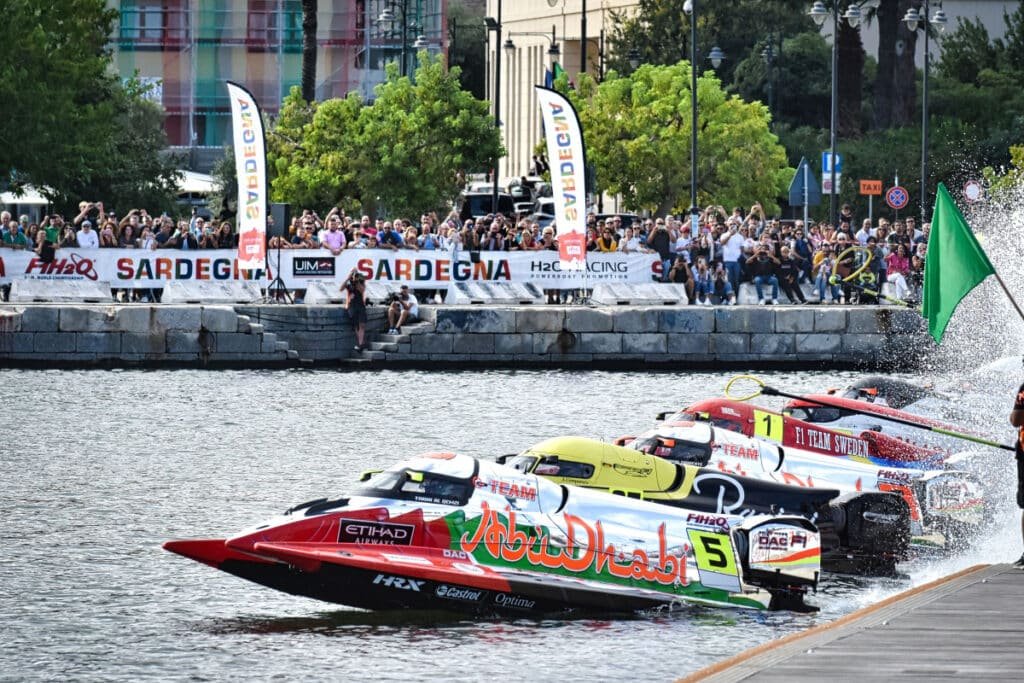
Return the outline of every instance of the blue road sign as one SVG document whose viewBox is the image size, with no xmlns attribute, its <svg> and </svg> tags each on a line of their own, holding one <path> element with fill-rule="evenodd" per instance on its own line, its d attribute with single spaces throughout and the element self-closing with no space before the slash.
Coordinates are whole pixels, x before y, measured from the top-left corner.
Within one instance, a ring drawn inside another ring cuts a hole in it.
<svg viewBox="0 0 1024 683">
<path fill-rule="evenodd" d="M 811 171 L 806 158 L 802 158 L 789 187 L 789 206 L 819 206 L 821 202 L 821 191 L 815 173 Z"/>
<path fill-rule="evenodd" d="M 829 150 L 822 153 L 822 169 L 823 174 L 832 174 L 831 154 Z M 837 153 L 836 155 L 836 166 L 835 170 L 836 174 L 841 174 L 843 170 L 843 159 L 842 155 Z"/>
</svg>

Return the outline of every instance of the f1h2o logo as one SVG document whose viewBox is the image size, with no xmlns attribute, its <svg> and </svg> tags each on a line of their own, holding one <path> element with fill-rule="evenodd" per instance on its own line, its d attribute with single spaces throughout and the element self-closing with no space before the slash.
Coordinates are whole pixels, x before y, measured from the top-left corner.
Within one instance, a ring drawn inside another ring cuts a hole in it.
<svg viewBox="0 0 1024 683">
<path fill-rule="evenodd" d="M 414 580 L 390 575 L 378 574 L 372 583 L 383 585 L 396 589 L 420 592 L 425 581 L 421 580 Z"/>
</svg>

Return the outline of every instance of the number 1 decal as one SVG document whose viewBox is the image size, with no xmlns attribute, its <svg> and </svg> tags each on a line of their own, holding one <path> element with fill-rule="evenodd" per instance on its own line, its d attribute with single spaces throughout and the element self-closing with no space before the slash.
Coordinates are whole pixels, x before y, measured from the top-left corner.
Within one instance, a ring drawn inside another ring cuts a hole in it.
<svg viewBox="0 0 1024 683">
<path fill-rule="evenodd" d="M 783 436 L 783 420 L 782 416 L 758 410 L 754 410 L 754 436 L 764 438 L 781 444 Z"/>
</svg>

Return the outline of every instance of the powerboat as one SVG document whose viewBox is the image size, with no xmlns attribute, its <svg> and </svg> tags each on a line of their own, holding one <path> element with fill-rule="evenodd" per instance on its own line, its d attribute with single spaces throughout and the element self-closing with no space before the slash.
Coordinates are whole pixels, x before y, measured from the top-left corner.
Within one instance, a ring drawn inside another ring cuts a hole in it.
<svg viewBox="0 0 1024 683">
<path fill-rule="evenodd" d="M 748 439 L 740 445 L 741 436 L 716 438 L 710 425 L 702 424 L 687 431 L 681 441 L 667 436 L 652 444 L 647 439 L 632 442 L 644 451 L 581 437 L 559 437 L 540 442 L 515 455 L 501 456 L 498 460 L 522 472 L 539 475 L 558 483 L 596 489 L 631 498 L 715 514 L 752 515 L 785 513 L 803 515 L 817 526 L 821 535 L 822 568 L 828 572 L 867 575 L 894 575 L 897 563 L 908 558 L 911 525 L 909 505 L 899 493 L 876 491 L 843 491 L 823 485 L 813 488 L 787 483 L 778 472 L 778 458 L 760 457 L 761 450 L 770 451 L 772 447 Z M 717 467 L 697 467 L 684 452 L 695 448 L 695 461 L 704 462 L 710 447 L 758 457 L 758 461 L 747 468 L 746 476 Z"/>
<path fill-rule="evenodd" d="M 165 549 L 247 580 L 288 593 L 370 610 L 438 609 L 480 616 L 529 616 L 669 610 L 689 604 L 758 609 L 815 610 L 803 599 L 817 584 L 820 571 L 820 536 L 814 524 L 802 516 L 785 514 L 744 516 L 693 511 L 561 484 L 493 462 L 450 453 L 432 453 L 413 458 L 376 473 L 367 473 L 349 496 L 319 499 L 300 504 L 259 525 L 228 538 L 168 541 Z"/>
<path fill-rule="evenodd" d="M 946 549 L 955 549 L 978 536 L 977 530 L 991 519 L 991 511 L 985 501 L 984 490 L 977 478 L 970 473 L 951 470 L 929 470 L 885 466 L 813 452 L 746 435 L 720 426 L 717 422 L 674 419 L 638 436 L 619 439 L 622 445 L 675 461 L 715 468 L 728 473 L 771 480 L 810 488 L 823 487 L 847 493 L 870 491 L 898 494 L 905 500 L 909 509 L 911 535 L 919 539 L 939 537 Z"/>
</svg>

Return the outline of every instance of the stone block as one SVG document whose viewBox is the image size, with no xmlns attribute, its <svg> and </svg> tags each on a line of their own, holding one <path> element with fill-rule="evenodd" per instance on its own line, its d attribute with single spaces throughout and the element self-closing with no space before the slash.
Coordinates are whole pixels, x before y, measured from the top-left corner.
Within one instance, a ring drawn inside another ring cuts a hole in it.
<svg viewBox="0 0 1024 683">
<path fill-rule="evenodd" d="M 820 308 L 814 311 L 814 332 L 845 332 L 847 326 L 846 313 L 846 309 L 840 307 Z"/>
<path fill-rule="evenodd" d="M 774 331 L 777 333 L 810 333 L 814 331 L 815 311 L 804 308 L 778 308 L 774 309 L 775 317 L 775 324 Z"/>
<path fill-rule="evenodd" d="M 21 332 L 22 318 L 21 313 L 12 309 L 0 309 L 0 334 Z"/>
<path fill-rule="evenodd" d="M 436 331 L 444 333 L 454 332 L 471 333 L 511 333 L 516 331 L 516 310 L 506 308 L 453 308 L 451 309 L 441 309 L 436 312 Z"/>
<path fill-rule="evenodd" d="M 28 306 L 20 310 L 22 318 L 21 319 L 22 331 L 29 332 L 56 332 L 59 328 L 59 318 L 60 308 L 55 306 Z"/>
<path fill-rule="evenodd" d="M 33 342 L 33 353 L 72 353 L 76 351 L 76 333 L 48 332 L 35 334 Z"/>
<path fill-rule="evenodd" d="M 560 307 L 538 307 L 536 308 L 523 308 L 515 309 L 516 317 L 516 332 L 523 333 L 530 333 L 559 332 L 564 328 L 565 310 Z"/>
<path fill-rule="evenodd" d="M 667 353 L 687 355 L 693 354 L 698 355 L 705 355 L 709 353 L 709 334 L 698 333 L 696 334 L 667 334 Z"/>
<path fill-rule="evenodd" d="M 560 340 L 570 338 L 560 333 L 537 333 L 529 335 L 532 339 L 532 354 L 562 354 L 562 348 L 560 345 Z M 572 339 L 578 344 L 578 339 L 573 334 Z"/>
<path fill-rule="evenodd" d="M 879 334 L 847 334 L 842 336 L 842 349 L 844 353 L 863 354 L 871 356 L 882 352 L 886 346 L 886 336 Z"/>
<path fill-rule="evenodd" d="M 153 325 L 155 330 L 176 330 L 197 331 L 201 324 L 201 306 L 172 305 L 162 306 L 153 307 Z"/>
<path fill-rule="evenodd" d="M 279 349 L 277 348 L 278 340 L 277 335 L 273 333 L 266 333 L 262 335 L 260 346 L 261 353 L 276 353 Z M 285 349 L 281 349 L 283 352 Z"/>
<path fill-rule="evenodd" d="M 658 331 L 672 333 L 701 333 L 706 334 L 714 331 L 715 323 L 715 310 L 709 307 L 664 308 L 658 311 L 659 317 Z"/>
<path fill-rule="evenodd" d="M 494 336 L 494 349 L 495 353 L 510 354 L 527 354 L 533 352 L 533 335 L 527 334 L 499 334 Z"/>
<path fill-rule="evenodd" d="M 592 332 L 612 332 L 614 319 L 613 313 L 607 309 L 571 308 L 565 311 L 565 328 L 575 333 Z"/>
<path fill-rule="evenodd" d="M 579 344 L 573 350 L 574 353 L 608 354 L 617 354 L 622 352 L 623 340 L 623 335 L 616 333 L 581 333 L 579 336 Z"/>
<path fill-rule="evenodd" d="M 495 334 L 467 334 L 455 333 L 453 337 L 452 351 L 456 354 L 494 354 L 495 350 Z"/>
<path fill-rule="evenodd" d="M 847 321 L 846 332 L 853 334 L 877 334 L 881 332 L 879 322 L 879 317 L 880 309 L 876 307 L 865 308 L 861 307 L 847 309 Z"/>
<path fill-rule="evenodd" d="M 667 334 L 651 333 L 642 333 L 638 334 L 626 334 L 622 335 L 622 349 L 624 353 L 629 354 L 633 353 L 638 354 L 663 354 L 667 352 Z"/>
<path fill-rule="evenodd" d="M 121 333 L 95 332 L 80 332 L 76 334 L 76 351 L 80 353 L 91 353 L 99 355 L 118 355 L 121 351 Z"/>
<path fill-rule="evenodd" d="M 795 334 L 795 352 L 798 354 L 808 353 L 809 354 L 830 354 L 839 353 L 842 348 L 842 335 L 836 334 Z"/>
<path fill-rule="evenodd" d="M 113 325 L 113 330 L 121 332 L 125 332 L 143 334 L 149 332 L 152 322 L 152 318 L 154 307 L 144 306 L 123 306 L 117 308 Z"/>
<path fill-rule="evenodd" d="M 750 335 L 735 333 L 717 333 L 709 335 L 709 352 L 714 356 L 718 357 L 749 353 L 750 347 Z"/>
<path fill-rule="evenodd" d="M 795 347 L 794 334 L 759 334 L 755 333 L 750 335 L 750 353 L 772 356 L 778 360 L 787 360 L 783 356 L 793 353 Z"/>
<path fill-rule="evenodd" d="M 225 306 L 203 306 L 201 313 L 201 326 L 212 332 L 236 332 L 238 328 L 238 315 L 231 307 Z M 280 310 L 288 310 L 285 306 Z"/>
<path fill-rule="evenodd" d="M 166 349 L 168 354 L 192 355 L 197 356 L 201 351 L 198 332 L 170 331 L 166 333 Z"/>
<path fill-rule="evenodd" d="M 878 310 L 879 330 L 884 333 L 901 334 L 911 334 L 921 332 L 925 329 L 925 320 L 916 311 L 903 308 L 886 308 Z"/>
<path fill-rule="evenodd" d="M 449 354 L 453 353 L 454 334 L 441 334 L 421 335 L 411 338 L 410 344 L 411 352 L 415 354 Z"/>
<path fill-rule="evenodd" d="M 623 309 L 616 309 L 614 315 L 614 331 L 619 332 L 639 334 L 644 333 L 653 333 L 659 331 L 659 315 L 661 310 L 657 308 L 627 308 Z"/>
<path fill-rule="evenodd" d="M 775 310 L 764 307 L 719 307 L 715 309 L 715 333 L 745 333 L 762 332 L 773 329 L 773 318 Z"/>
<path fill-rule="evenodd" d="M 215 335 L 213 347 L 218 357 L 222 354 L 235 353 L 259 353 L 262 348 L 261 337 L 266 335 L 259 335 L 232 333 L 220 333 Z M 171 334 L 169 332 L 168 337 L 169 351 Z M 276 341 L 276 334 L 273 340 Z"/>
<path fill-rule="evenodd" d="M 9 354 L 32 353 L 34 349 L 34 333 L 29 332 L 0 333 L 0 353 L 5 354 Z"/>
<path fill-rule="evenodd" d="M 121 333 L 121 349 L 123 354 L 138 354 L 153 355 L 166 353 L 166 340 L 164 334 L 147 334 Z"/>
</svg>

